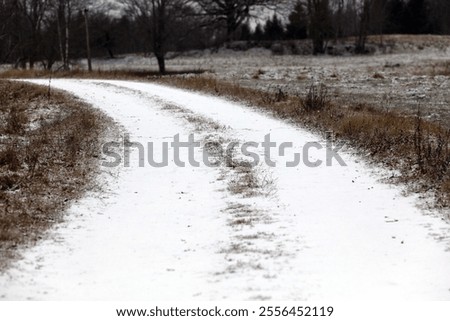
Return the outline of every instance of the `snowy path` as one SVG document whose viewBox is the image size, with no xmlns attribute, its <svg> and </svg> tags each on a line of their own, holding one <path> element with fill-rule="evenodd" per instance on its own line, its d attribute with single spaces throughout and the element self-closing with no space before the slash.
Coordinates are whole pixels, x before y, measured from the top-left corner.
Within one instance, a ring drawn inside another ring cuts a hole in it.
<svg viewBox="0 0 450 321">
<path fill-rule="evenodd" d="M 68 212 L 66 221 L 50 234 L 49 238 L 23 253 L 24 257 L 0 278 L 0 299 L 126 299 L 130 300 L 187 299 L 271 299 L 278 300 L 349 299 L 450 299 L 450 227 L 438 217 L 424 214 L 415 207 L 415 199 L 403 197 L 400 190 L 378 182 L 380 177 L 350 154 L 341 154 L 348 167 L 339 166 L 310 168 L 303 164 L 292 168 L 285 167 L 285 162 L 293 159 L 292 149 L 283 156 L 272 155 L 277 167 L 258 166 L 253 173 L 267 185 L 261 187 L 261 194 L 247 197 L 229 192 L 236 174 L 230 169 L 188 166 L 184 168 L 175 166 L 170 153 L 170 165 L 162 168 L 138 167 L 137 153 L 132 153 L 131 168 L 122 168 L 117 179 L 105 175 L 108 191 L 100 196 L 93 194 L 73 205 Z M 159 152 L 163 142 L 171 142 L 177 133 L 184 141 L 193 132 L 197 138 L 263 142 L 267 133 L 276 143 L 293 142 L 297 152 L 308 142 L 319 142 L 323 139 L 252 109 L 216 98 L 146 83 L 118 81 L 54 80 L 52 86 L 71 92 L 105 112 L 122 125 L 129 134 L 131 142 L 152 143 Z M 310 155 L 325 160 L 325 149 Z M 182 148 L 181 159 L 188 160 L 187 151 Z M 264 158 L 264 149 L 251 149 Z M 199 121 L 209 120 L 209 126 L 202 126 Z M 196 159 L 203 159 L 198 149 Z"/>
</svg>

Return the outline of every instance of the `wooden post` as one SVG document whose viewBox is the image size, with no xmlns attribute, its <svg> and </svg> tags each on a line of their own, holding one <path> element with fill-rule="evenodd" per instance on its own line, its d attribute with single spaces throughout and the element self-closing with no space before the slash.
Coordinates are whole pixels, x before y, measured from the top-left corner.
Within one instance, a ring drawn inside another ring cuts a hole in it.
<svg viewBox="0 0 450 321">
<path fill-rule="evenodd" d="M 90 38 L 89 32 L 88 15 L 88 11 L 87 7 L 84 11 L 85 22 L 86 34 L 86 39 L 87 53 L 88 67 L 88 71 L 91 72 L 92 72 L 92 62 L 91 57 Z"/>
</svg>

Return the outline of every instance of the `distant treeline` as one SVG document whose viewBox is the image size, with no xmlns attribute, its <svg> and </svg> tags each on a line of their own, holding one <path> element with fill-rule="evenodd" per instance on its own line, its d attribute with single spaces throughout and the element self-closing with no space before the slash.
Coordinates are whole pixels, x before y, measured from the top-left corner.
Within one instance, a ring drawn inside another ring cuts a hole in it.
<svg viewBox="0 0 450 321">
<path fill-rule="evenodd" d="M 57 61 L 61 62 L 57 67 L 69 69 L 71 60 L 86 57 L 87 47 L 86 36 L 89 32 L 89 45 L 93 56 L 108 56 L 112 58 L 119 54 L 138 52 L 151 53 L 157 57 L 161 72 L 165 71 L 165 56 L 167 52 L 216 47 L 233 40 L 271 41 L 303 39 L 311 39 L 315 54 L 324 53 L 326 40 L 354 36 L 356 51 L 363 53 L 367 36 L 371 34 L 450 34 L 450 0 L 219 0 L 125 0 L 119 2 L 123 5 L 121 16 L 110 14 L 110 8 L 96 5 L 96 1 L 90 0 L 1 0 L 0 5 L 0 63 L 9 63 L 15 66 L 32 68 L 37 64 L 48 69 L 54 68 Z"/>
<path fill-rule="evenodd" d="M 373 0 L 365 1 L 331 0 L 322 2 L 326 4 L 321 14 L 324 26 L 323 30 L 329 38 L 339 38 L 353 36 L 357 36 L 361 30 L 361 23 L 366 23 L 367 34 L 435 34 L 439 35 L 450 34 L 450 0 Z M 311 34 L 309 16 L 312 10 L 308 10 L 308 1 L 296 1 L 292 11 L 288 14 L 286 23 L 281 22 L 287 18 L 275 13 L 267 22 L 257 24 L 253 31 L 246 23 L 242 26 L 239 36 L 240 40 L 282 40 L 307 39 Z"/>
</svg>

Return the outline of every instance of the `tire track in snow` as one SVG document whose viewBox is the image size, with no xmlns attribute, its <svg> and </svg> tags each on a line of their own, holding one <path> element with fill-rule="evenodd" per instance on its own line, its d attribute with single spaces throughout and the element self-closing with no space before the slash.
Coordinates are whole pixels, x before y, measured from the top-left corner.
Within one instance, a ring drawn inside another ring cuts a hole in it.
<svg viewBox="0 0 450 321">
<path fill-rule="evenodd" d="M 284 257 L 296 255 L 288 252 L 284 245 L 292 235 L 285 234 L 281 237 L 272 232 L 279 230 L 281 226 L 277 226 L 279 213 L 275 211 L 273 205 L 278 203 L 273 193 L 273 182 L 269 182 L 260 167 L 253 167 L 244 160 L 218 152 L 219 145 L 222 152 L 226 150 L 226 144 L 237 143 L 237 139 L 229 129 L 207 118 L 195 114 L 179 106 L 173 105 L 164 105 L 164 101 L 159 103 L 165 108 L 177 113 L 184 119 L 193 126 L 196 134 L 200 135 L 203 148 L 221 164 L 219 168 L 220 173 L 218 179 L 226 183 L 228 206 L 220 211 L 227 217 L 229 241 L 219 252 L 224 255 L 224 266 L 223 271 L 216 271 L 216 283 L 222 283 L 225 288 L 232 278 L 232 284 L 245 284 L 246 288 L 238 290 L 242 293 L 248 292 L 248 299 L 257 300 L 273 299 L 274 292 L 272 283 L 276 282 L 277 274 L 283 274 L 279 267 L 284 267 Z M 266 208 L 262 207 L 265 197 L 269 197 L 271 204 Z M 274 267 L 278 267 L 278 271 L 274 272 Z"/>
<path fill-rule="evenodd" d="M 266 197 L 244 198 L 224 192 L 226 185 L 217 179 L 217 172 L 205 168 L 195 169 L 171 167 L 158 171 L 147 168 L 145 172 L 131 169 L 125 170 L 120 181 L 122 188 L 108 198 L 108 205 L 100 208 L 94 198 L 76 206 L 71 212 L 84 213 L 94 210 L 97 214 L 88 217 L 78 233 L 68 232 L 67 226 L 60 229 L 64 244 L 43 244 L 25 253 L 25 259 L 0 280 L 1 292 L 7 298 L 23 298 L 26 293 L 33 293 L 32 298 L 71 298 L 216 299 L 316 299 L 349 298 L 384 299 L 389 298 L 448 299 L 450 295 L 450 262 L 448 225 L 434 215 L 425 215 L 415 207 L 415 199 L 402 197 L 399 190 L 378 182 L 379 176 L 350 154 L 344 154 L 348 167 L 286 168 L 282 163 L 293 156 L 293 151 L 282 157 L 276 157 L 277 168 L 263 168 L 272 173 L 276 182 L 276 199 Z M 156 143 L 178 132 L 187 134 L 186 126 L 176 122 L 170 110 L 165 110 L 159 105 L 173 105 L 226 128 L 241 141 L 262 142 L 268 132 L 276 142 L 292 142 L 297 151 L 306 143 L 321 140 L 316 136 L 246 107 L 215 98 L 152 84 L 124 81 L 54 80 L 53 85 L 76 94 L 104 110 L 133 133 L 132 138 L 143 142 L 150 139 Z M 256 226 L 247 226 L 251 232 L 230 228 L 229 216 L 252 212 L 255 208 L 274 221 Z M 143 188 L 150 201 L 132 191 L 137 184 Z M 92 249 L 88 251 L 76 243 L 87 237 Z M 254 260 L 255 265 L 246 266 L 241 257 Z M 147 235 L 143 225 L 152 225 L 152 236 Z M 70 251 L 65 265 L 61 263 L 67 253 L 63 250 L 67 245 Z M 149 183 L 142 176 L 151 173 L 153 179 Z M 40 270 L 36 271 L 36 258 L 41 258 Z M 124 216 L 131 209 L 137 210 L 136 215 Z M 323 158 L 323 150 L 311 156 Z M 246 247 L 247 242 L 252 245 L 259 242 L 257 247 Z M 264 157 L 264 150 L 258 149 L 259 156 Z M 160 215 L 144 215 L 149 211 Z M 115 245 L 114 253 L 107 247 Z M 101 220 L 106 214 L 110 220 Z M 62 288 L 57 286 L 58 282 L 66 286 Z"/>
</svg>

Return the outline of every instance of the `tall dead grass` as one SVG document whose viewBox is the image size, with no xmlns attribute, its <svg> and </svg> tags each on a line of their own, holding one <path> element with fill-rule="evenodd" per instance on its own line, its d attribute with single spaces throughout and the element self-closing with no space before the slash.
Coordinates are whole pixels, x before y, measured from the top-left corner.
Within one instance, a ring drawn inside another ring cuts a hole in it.
<svg viewBox="0 0 450 321">
<path fill-rule="evenodd" d="M 73 98 L 59 92 L 53 92 L 49 98 L 47 88 L 27 84 L 5 81 L 0 81 L 0 163 L 0 268 L 5 266 L 5 258 L 13 256 L 15 248 L 22 244 L 38 240 L 46 228 L 61 219 L 61 211 L 74 199 L 89 187 L 96 168 L 100 139 L 108 120 L 97 112 Z"/>
</svg>

